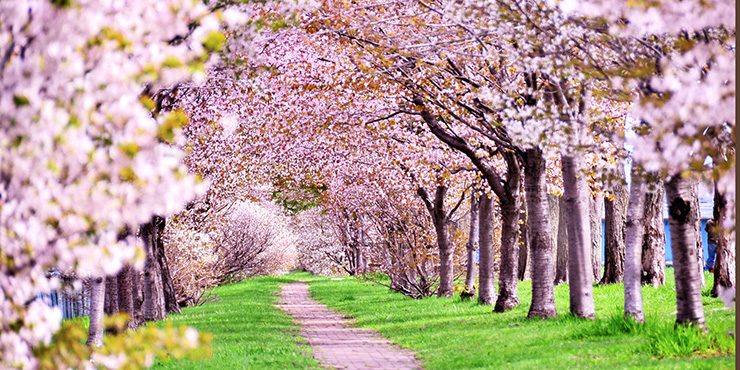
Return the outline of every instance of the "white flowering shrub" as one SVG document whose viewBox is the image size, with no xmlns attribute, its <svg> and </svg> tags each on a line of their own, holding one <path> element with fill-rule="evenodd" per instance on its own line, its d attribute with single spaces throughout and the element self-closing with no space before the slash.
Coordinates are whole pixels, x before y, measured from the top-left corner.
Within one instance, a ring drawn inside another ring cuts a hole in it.
<svg viewBox="0 0 740 370">
<path fill-rule="evenodd" d="M 275 274 L 287 271 L 295 266 L 297 257 L 297 239 L 290 227 L 288 218 L 280 213 L 280 209 L 275 204 L 236 201 L 226 206 L 203 209 L 203 201 L 198 205 L 171 218 L 166 227 L 164 238 L 165 249 L 175 290 L 179 304 L 187 306 L 201 304 L 209 297 L 207 293 L 209 289 L 224 283 L 236 281 L 250 276 Z"/>
<path fill-rule="evenodd" d="M 218 260 L 216 252 L 216 243 L 210 234 L 191 229 L 180 223 L 176 217 L 168 222 L 163 239 L 165 246 L 165 250 L 178 302 L 181 306 L 188 306 L 202 303 L 207 296 L 206 291 L 210 288 L 218 285 L 218 274 L 216 270 L 216 264 Z"/>
<path fill-rule="evenodd" d="M 345 255 L 344 248 L 337 238 L 327 214 L 318 208 L 312 208 L 300 212 L 292 217 L 292 228 L 296 238 L 296 244 L 298 256 L 298 268 L 313 274 L 330 276 L 341 275 L 346 275 L 349 268 L 347 259 Z"/>
<path fill-rule="evenodd" d="M 152 117 L 155 100 L 146 94 L 175 83 L 202 80 L 207 67 L 227 45 L 230 50 L 240 50 L 229 34 L 252 15 L 226 5 L 212 10 L 206 2 L 193 0 L 122 1 L 74 0 L 21 0 L 0 2 L 0 247 L 0 368 L 89 367 L 91 355 L 101 364 L 109 364 L 83 347 L 61 348 L 80 339 L 75 327 L 61 324 L 60 310 L 34 300 L 37 294 L 59 288 L 58 278 L 47 279 L 46 272 L 53 268 L 81 276 L 114 274 L 126 263 L 142 264 L 143 254 L 131 238 L 119 240 L 118 236 L 124 229 L 135 230 L 154 215 L 170 216 L 204 189 L 180 162 L 184 152 L 176 148 L 182 143 L 181 129 L 188 121 L 180 110 Z M 116 352 L 115 364 L 123 366 L 130 360 L 124 353 L 105 346 L 94 353 Z M 254 28 L 242 27 L 238 39 L 247 39 Z M 168 346 L 183 344 L 175 336 Z"/>
<path fill-rule="evenodd" d="M 244 277 L 259 275 L 267 275 L 283 272 L 294 267 L 296 262 L 297 252 L 295 244 L 296 239 L 289 227 L 288 218 L 280 213 L 280 209 L 275 205 L 270 203 L 238 202 L 230 213 L 226 215 L 226 219 L 217 233 L 219 238 L 216 250 L 217 257 L 216 268 L 220 282 L 238 280 Z"/>
</svg>

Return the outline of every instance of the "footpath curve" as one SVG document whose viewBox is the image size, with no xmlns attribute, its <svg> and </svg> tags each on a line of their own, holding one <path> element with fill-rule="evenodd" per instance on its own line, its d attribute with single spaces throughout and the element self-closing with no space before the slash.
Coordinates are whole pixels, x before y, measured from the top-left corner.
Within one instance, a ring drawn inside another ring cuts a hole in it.
<svg viewBox="0 0 740 370">
<path fill-rule="evenodd" d="M 339 369 L 421 369 L 420 365 L 410 351 L 394 347 L 392 343 L 373 330 L 351 327 L 350 320 L 344 319 L 341 315 L 315 300 L 309 295 L 309 286 L 301 281 L 283 285 L 280 295 L 279 307 L 288 313 L 301 328 L 300 333 L 314 350 L 314 355 L 319 361 L 323 367 Z"/>
</svg>

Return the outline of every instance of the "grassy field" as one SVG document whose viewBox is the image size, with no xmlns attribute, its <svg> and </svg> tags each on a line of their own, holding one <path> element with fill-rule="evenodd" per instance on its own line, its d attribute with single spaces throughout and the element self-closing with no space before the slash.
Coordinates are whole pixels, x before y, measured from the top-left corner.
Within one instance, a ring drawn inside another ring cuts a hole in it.
<svg viewBox="0 0 740 370">
<path fill-rule="evenodd" d="M 689 330 L 674 331 L 676 300 L 672 272 L 669 268 L 668 285 L 660 288 L 644 287 L 643 292 L 648 323 L 644 327 L 622 320 L 623 288 L 621 284 L 596 287 L 594 293 L 598 319 L 593 322 L 576 319 L 568 313 L 568 285 L 556 286 L 556 304 L 560 317 L 552 320 L 526 320 L 531 294 L 531 282 L 519 283 L 521 306 L 505 314 L 494 314 L 491 307 L 455 298 L 412 300 L 373 283 L 352 279 L 337 281 L 318 279 L 310 282 L 312 296 L 332 307 L 355 318 L 358 326 L 375 329 L 391 340 L 416 352 L 426 369 L 469 369 L 473 368 L 550 369 L 598 368 L 605 369 L 735 369 L 735 340 L 725 333 L 735 328 L 735 309 L 724 309 L 720 300 L 707 296 L 712 281 L 709 275 L 703 299 L 706 319 L 710 332 L 706 337 Z"/>
<path fill-rule="evenodd" d="M 593 322 L 576 319 L 568 314 L 568 285 L 556 286 L 556 304 L 560 317 L 552 320 L 526 320 L 531 288 L 530 282 L 519 283 L 521 304 L 516 310 L 495 315 L 490 307 L 455 298 L 410 299 L 376 284 L 351 278 L 336 280 L 299 273 L 276 277 L 262 277 L 218 288 L 216 294 L 218 301 L 184 309 L 183 315 L 170 315 L 168 321 L 189 325 L 213 334 L 213 357 L 203 360 L 159 361 L 155 369 L 288 369 L 317 368 L 317 362 L 310 357 L 311 349 L 302 345 L 290 318 L 273 306 L 280 284 L 301 280 L 308 281 L 314 297 L 334 308 L 355 318 L 357 325 L 375 329 L 391 340 L 414 351 L 427 369 L 470 369 L 474 368 L 547 369 L 600 368 L 615 369 L 735 369 L 735 339 L 725 334 L 735 326 L 735 309 L 723 309 L 720 299 L 710 298 L 706 287 L 703 299 L 710 335 L 702 336 L 690 331 L 674 331 L 675 303 L 672 270 L 668 269 L 668 286 L 659 288 L 643 287 L 648 325 L 641 326 L 622 320 L 623 285 L 601 286 L 595 288 L 597 320 Z M 711 275 L 706 286 L 711 287 Z"/>
<path fill-rule="evenodd" d="M 182 315 L 169 315 L 168 319 L 160 324 L 171 322 L 177 325 L 184 324 L 212 334 L 213 355 L 209 358 L 201 360 L 160 361 L 153 367 L 157 369 L 216 369 L 220 370 L 243 369 L 313 369 L 318 368 L 316 360 L 311 357 L 311 347 L 301 345 L 302 338 L 297 337 L 298 328 L 293 325 L 292 319 L 273 305 L 282 284 L 289 283 L 299 278 L 308 279 L 308 274 L 298 274 L 280 277 L 261 277 L 217 288 L 215 294 L 218 301 L 206 303 L 200 306 L 184 308 Z"/>
</svg>

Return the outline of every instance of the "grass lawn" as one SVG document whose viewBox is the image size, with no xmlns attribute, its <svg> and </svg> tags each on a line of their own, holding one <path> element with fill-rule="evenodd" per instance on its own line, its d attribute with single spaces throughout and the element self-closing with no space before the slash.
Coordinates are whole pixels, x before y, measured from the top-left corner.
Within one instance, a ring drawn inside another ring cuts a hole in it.
<svg viewBox="0 0 740 370">
<path fill-rule="evenodd" d="M 710 335 L 702 336 L 690 331 L 674 331 L 676 300 L 672 268 L 667 270 L 667 286 L 658 288 L 642 287 L 647 324 L 642 326 L 622 320 L 623 300 L 623 285 L 597 286 L 594 290 L 597 318 L 594 322 L 576 319 L 568 313 L 568 286 L 556 286 L 555 295 L 559 319 L 525 319 L 531 299 L 531 282 L 519 283 L 520 307 L 503 314 L 492 313 L 492 307 L 454 298 L 410 299 L 376 284 L 350 278 L 339 281 L 316 279 L 310 282 L 312 296 L 330 307 L 354 317 L 358 326 L 373 328 L 391 340 L 414 351 L 427 369 L 509 368 L 514 369 L 572 369 L 576 368 L 609 369 L 735 369 L 735 339 L 725 333 L 735 328 L 735 309 L 724 309 L 720 300 L 707 296 L 713 280 L 709 274 L 703 298 L 705 315 Z M 705 349 L 688 355 L 696 347 Z"/>
<path fill-rule="evenodd" d="M 735 309 L 724 309 L 720 300 L 707 296 L 713 279 L 708 274 L 703 299 L 706 319 L 710 332 L 707 336 L 696 335 L 691 331 L 674 331 L 676 305 L 672 269 L 667 269 L 668 285 L 660 288 L 642 287 L 648 324 L 641 326 L 622 320 L 623 285 L 598 286 L 594 290 L 598 318 L 594 322 L 576 319 L 568 314 L 568 285 L 557 286 L 555 294 L 559 318 L 548 320 L 526 320 L 531 294 L 531 282 L 519 282 L 521 306 L 505 314 L 494 314 L 491 307 L 455 298 L 411 299 L 374 283 L 352 278 L 337 280 L 300 273 L 276 277 L 261 277 L 217 288 L 218 301 L 184 309 L 182 315 L 170 315 L 167 321 L 192 326 L 213 335 L 213 356 L 204 360 L 157 361 L 156 369 L 293 369 L 318 368 L 317 362 L 310 357 L 311 349 L 303 344 L 289 316 L 273 306 L 280 284 L 301 280 L 308 281 L 313 296 L 333 308 L 354 317 L 358 326 L 373 328 L 391 340 L 414 351 L 427 369 L 511 368 L 516 369 L 735 369 L 735 339 L 725 334 L 735 328 Z"/>
<path fill-rule="evenodd" d="M 269 277 L 260 277 L 217 288 L 216 293 L 218 301 L 206 303 L 200 306 L 183 308 L 183 315 L 169 315 L 167 320 L 161 323 L 172 322 L 176 325 L 187 325 L 213 335 L 212 345 L 213 355 L 209 358 L 201 360 L 159 361 L 153 368 L 158 369 L 216 369 L 220 370 L 243 369 L 313 369 L 318 368 L 316 360 L 311 357 L 311 347 L 301 346 L 302 338 L 297 337 L 298 328 L 293 325 L 292 319 L 279 309 L 273 306 L 280 288 L 280 284 L 290 283 L 299 279 L 311 279 L 309 274 L 292 274 L 287 276 Z"/>
</svg>

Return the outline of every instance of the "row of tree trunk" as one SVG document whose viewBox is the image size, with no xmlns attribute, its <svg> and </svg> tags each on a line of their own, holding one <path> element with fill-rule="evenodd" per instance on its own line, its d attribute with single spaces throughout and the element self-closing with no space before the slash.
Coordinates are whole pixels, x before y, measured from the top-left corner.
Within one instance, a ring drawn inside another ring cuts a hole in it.
<svg viewBox="0 0 740 370">
<path fill-rule="evenodd" d="M 626 226 L 629 220 L 627 206 L 630 196 L 625 185 L 621 184 L 614 187 L 610 195 L 610 199 L 605 200 L 599 196 L 591 196 L 589 202 L 590 250 L 592 281 L 597 281 L 601 284 L 610 284 L 622 282 L 624 278 L 626 245 Z M 642 284 L 649 284 L 657 287 L 665 284 L 665 233 L 662 207 L 665 193 L 662 181 L 658 180 L 643 186 L 644 206 L 642 249 L 642 271 L 640 275 Z M 554 264 L 555 274 L 554 281 L 556 285 L 568 282 L 568 239 L 567 214 L 564 197 L 548 193 L 550 228 L 555 250 Z M 527 273 L 527 262 L 526 237 L 521 238 L 526 240 L 520 244 L 524 246 L 520 254 L 519 279 L 524 280 L 531 278 Z M 602 227 L 601 216 L 605 212 L 605 252 L 604 271 L 602 272 L 601 252 L 602 244 Z M 527 230 L 522 228 L 525 236 Z"/>
<path fill-rule="evenodd" d="M 552 195 L 544 202 L 541 196 L 529 196 L 544 193 L 539 180 L 528 182 L 527 195 L 528 208 L 521 213 L 525 219 L 521 232 L 524 247 L 518 258 L 517 274 L 520 279 L 530 278 L 537 271 L 546 278 L 533 281 L 533 301 L 529 316 L 550 317 L 556 315 L 548 282 L 559 283 L 568 282 L 573 273 L 573 264 L 568 263 L 573 250 L 567 247 L 573 243 L 572 233 L 590 239 L 590 250 L 575 251 L 582 254 L 578 259 L 590 260 L 590 264 L 581 262 L 578 266 L 590 266 L 591 270 L 577 272 L 583 281 L 571 283 L 571 311 L 579 317 L 592 317 L 588 298 L 585 305 L 574 302 L 580 299 L 572 295 L 589 296 L 590 290 L 574 290 L 573 286 L 582 287 L 599 278 L 601 285 L 625 281 L 625 314 L 640 322 L 644 321 L 640 286 L 649 284 L 655 286 L 665 285 L 665 236 L 662 207 L 667 186 L 671 232 L 674 237 L 673 243 L 678 307 L 677 323 L 689 323 L 704 327 L 703 310 L 701 306 L 701 288 L 704 284 L 703 275 L 704 259 L 701 239 L 698 194 L 698 182 L 690 177 L 674 176 L 665 187 L 661 179 L 634 169 L 632 174 L 633 184 L 629 194 L 625 184 L 620 182 L 612 187 L 610 199 L 606 200 L 606 257 L 604 273 L 600 276 L 599 248 L 601 231 L 600 226 L 601 213 L 598 201 L 592 197 L 588 206 L 591 214 L 590 234 L 584 229 L 574 231 L 568 225 L 568 216 L 585 212 L 567 208 L 565 198 Z M 485 197 L 481 201 L 479 218 L 481 245 L 479 302 L 491 304 L 496 298 L 486 287 L 494 281 L 486 246 L 491 235 L 489 206 Z M 730 250 L 727 234 L 721 234 L 715 266 L 715 281 L 712 294 L 717 297 L 721 288 L 734 288 L 734 250 Z M 725 204 L 720 193 L 715 191 L 715 219 L 719 220 L 726 216 Z M 539 217 L 539 222 L 533 222 L 531 214 L 544 214 L 548 205 L 546 218 Z M 467 285 L 474 281 L 468 269 Z M 536 162 L 525 166 L 537 170 Z M 575 244 L 581 246 L 588 244 L 576 239 Z M 551 238 L 542 237 L 549 230 Z M 587 225 L 581 220 L 575 224 Z M 501 280 L 506 276 L 502 270 Z"/>
<path fill-rule="evenodd" d="M 143 271 L 138 271 L 130 265 L 125 265 L 116 275 L 108 276 L 96 276 L 91 279 L 90 310 L 90 324 L 88 334 L 87 344 L 91 346 L 102 346 L 104 331 L 104 315 L 110 316 L 123 313 L 129 318 L 125 328 L 135 329 L 144 322 L 164 319 L 168 313 L 181 313 L 176 297 L 166 258 L 162 236 L 166 222 L 164 218 L 157 216 L 153 216 L 151 221 L 141 226 L 139 234 L 143 242 L 146 256 L 145 265 Z"/>
</svg>

